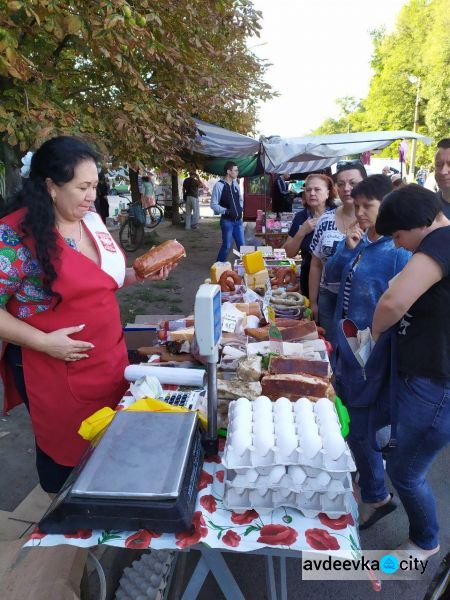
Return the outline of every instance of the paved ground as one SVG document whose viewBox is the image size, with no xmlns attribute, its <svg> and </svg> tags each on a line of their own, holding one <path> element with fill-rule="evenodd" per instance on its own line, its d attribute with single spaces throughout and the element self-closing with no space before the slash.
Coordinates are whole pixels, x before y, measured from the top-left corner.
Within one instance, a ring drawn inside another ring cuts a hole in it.
<svg viewBox="0 0 450 600">
<path fill-rule="evenodd" d="M 194 297 L 199 285 L 208 275 L 210 266 L 215 260 L 220 242 L 220 233 L 217 220 L 203 219 L 198 230 L 185 232 L 183 228 L 174 228 L 167 223 L 161 223 L 153 237 L 147 239 L 147 245 L 176 237 L 187 248 L 187 257 L 171 275 L 168 282 L 129 288 L 118 292 L 118 300 L 121 305 L 123 322 L 133 321 L 136 314 L 188 313 L 192 311 Z M 48 499 L 38 486 L 34 466 L 34 443 L 27 412 L 21 407 L 16 409 L 7 417 L 0 417 L 0 459 L 1 463 L 0 496 L 0 542 L 17 539 L 29 532 L 46 508 Z M 421 600 L 440 560 L 450 548 L 450 521 L 448 517 L 450 502 L 450 488 L 448 484 L 448 466 L 450 458 L 450 447 L 437 458 L 429 478 L 436 495 L 441 529 L 441 554 L 433 558 L 424 578 L 421 582 L 384 583 L 381 595 L 376 596 L 367 582 L 301 582 L 300 561 L 288 559 L 288 599 L 295 600 L 306 597 L 316 600 L 330 596 L 337 600 L 381 598 L 388 600 Z M 226 554 L 226 559 L 247 600 L 260 600 L 265 597 L 265 580 L 264 565 L 262 557 Z M 399 509 L 361 536 L 364 548 L 392 549 L 407 537 L 407 520 L 403 508 Z M 116 581 L 119 567 L 128 559 L 112 550 L 105 553 L 101 559 L 111 581 Z M 209 577 L 200 595 L 201 600 L 219 599 L 223 597 L 214 580 Z M 188 564 L 188 573 L 192 570 L 196 560 L 196 553 L 190 553 Z M 94 586 L 91 598 L 97 598 Z M 129 255 L 130 265 L 135 255 Z"/>
</svg>

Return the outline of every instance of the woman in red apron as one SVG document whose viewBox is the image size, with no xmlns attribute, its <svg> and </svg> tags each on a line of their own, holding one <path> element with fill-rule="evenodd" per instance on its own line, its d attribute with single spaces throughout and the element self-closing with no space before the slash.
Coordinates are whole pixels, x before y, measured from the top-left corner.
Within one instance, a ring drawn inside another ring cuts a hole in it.
<svg viewBox="0 0 450 600">
<path fill-rule="evenodd" d="M 88 145 L 77 139 L 63 136 L 45 142 L 32 158 L 30 177 L 25 183 L 8 215 L 0 220 L 0 307 L 0 337 L 4 340 L 2 366 L 6 411 L 22 401 L 27 403 L 36 439 L 37 465 L 41 485 L 46 492 L 58 491 L 88 445 L 77 433 L 82 420 L 106 405 L 114 408 L 127 388 L 123 373 L 128 362 L 115 292 L 119 287 L 136 282 L 134 271 L 126 268 L 124 256 L 97 214 L 90 211 L 96 195 L 98 157 Z M 165 268 L 152 279 L 166 278 L 170 269 Z"/>
</svg>

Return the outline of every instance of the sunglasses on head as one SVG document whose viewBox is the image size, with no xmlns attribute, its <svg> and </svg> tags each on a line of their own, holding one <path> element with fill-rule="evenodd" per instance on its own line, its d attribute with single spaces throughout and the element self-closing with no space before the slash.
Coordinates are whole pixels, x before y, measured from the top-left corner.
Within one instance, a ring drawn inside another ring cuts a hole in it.
<svg viewBox="0 0 450 600">
<path fill-rule="evenodd" d="M 363 166 L 361 161 L 358 159 L 354 159 L 356 160 L 342 160 L 337 162 L 336 167 L 336 172 L 338 172 L 344 168 L 344 167 L 353 166 Z"/>
</svg>

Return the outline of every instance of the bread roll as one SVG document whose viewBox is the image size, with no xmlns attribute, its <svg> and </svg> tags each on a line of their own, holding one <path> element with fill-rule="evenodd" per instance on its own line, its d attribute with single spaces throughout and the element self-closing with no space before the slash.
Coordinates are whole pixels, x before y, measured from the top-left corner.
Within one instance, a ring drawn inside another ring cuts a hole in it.
<svg viewBox="0 0 450 600">
<path fill-rule="evenodd" d="M 140 278 L 144 278 L 157 272 L 166 266 L 175 263 L 186 255 L 184 247 L 176 240 L 168 240 L 157 246 L 151 249 L 134 261 L 133 267 L 137 276 Z"/>
</svg>

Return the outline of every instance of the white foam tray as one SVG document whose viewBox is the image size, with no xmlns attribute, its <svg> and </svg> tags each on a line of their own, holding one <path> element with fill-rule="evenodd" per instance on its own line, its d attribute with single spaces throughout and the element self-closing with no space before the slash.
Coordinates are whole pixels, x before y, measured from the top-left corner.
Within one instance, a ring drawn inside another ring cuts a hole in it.
<svg viewBox="0 0 450 600">
<path fill-rule="evenodd" d="M 312 492 L 303 492 L 299 493 L 291 492 L 287 493 L 282 490 L 252 490 L 244 488 L 231 488 L 225 483 L 224 505 L 229 509 L 236 510 L 243 510 L 254 509 L 260 513 L 269 512 L 278 507 L 290 507 L 298 509 L 308 518 L 315 518 L 320 512 L 331 518 L 338 518 L 343 515 L 351 512 L 351 492 L 339 494 Z"/>
<path fill-rule="evenodd" d="M 274 467 L 261 467 L 254 469 L 227 469 L 225 479 L 228 488 L 265 489 L 271 488 L 272 490 L 285 489 L 298 493 L 303 492 L 316 492 L 325 493 L 327 492 L 341 494 L 352 490 L 352 481 L 350 473 L 346 472 L 336 472 L 328 473 L 321 469 L 315 469 L 311 467 L 302 467 L 298 465 L 291 465 L 302 469 L 305 478 L 303 482 L 294 481 L 290 473 L 290 467 L 282 466 L 284 473 L 278 480 L 279 473 L 275 471 L 275 476 L 278 481 L 274 482 L 274 469 L 278 469 L 278 466 Z"/>
</svg>

